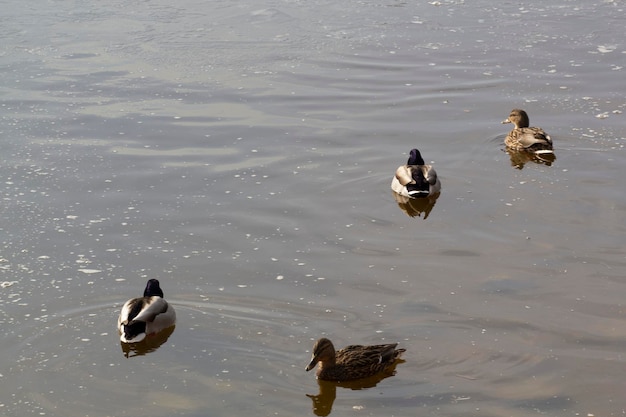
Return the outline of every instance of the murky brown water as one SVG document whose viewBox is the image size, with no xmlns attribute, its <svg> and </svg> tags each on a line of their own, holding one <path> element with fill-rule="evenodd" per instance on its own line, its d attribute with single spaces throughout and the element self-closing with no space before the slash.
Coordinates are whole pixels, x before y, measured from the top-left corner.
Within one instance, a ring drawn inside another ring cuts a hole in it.
<svg viewBox="0 0 626 417">
<path fill-rule="evenodd" d="M 1 18 L 2 110 L 0 317 L 5 334 L 0 339 L 0 411 L 6 416 L 118 416 L 349 415 L 564 415 L 620 415 L 624 413 L 626 324 L 623 306 L 626 287 L 625 194 L 621 179 L 626 175 L 623 24 L 624 4 L 615 1 L 532 4 L 478 2 L 385 3 L 339 2 L 149 2 L 137 3 L 47 3 L 34 8 L 16 1 Z M 320 384 L 304 370 L 314 340 L 324 334 L 338 344 L 398 341 L 407 351 L 394 376 L 346 386 Z M 124 300 L 140 294 L 148 277 L 158 278 L 179 316 L 175 331 L 142 352 L 121 347 L 114 324 Z M 389 187 L 392 174 L 413 146 L 435 164 L 443 184 L 442 196 L 426 205 L 397 203 Z M 508 157 L 500 145 L 509 127 L 499 124 L 513 107 L 523 107 L 555 140 L 556 160 L 548 164 Z"/>
</svg>

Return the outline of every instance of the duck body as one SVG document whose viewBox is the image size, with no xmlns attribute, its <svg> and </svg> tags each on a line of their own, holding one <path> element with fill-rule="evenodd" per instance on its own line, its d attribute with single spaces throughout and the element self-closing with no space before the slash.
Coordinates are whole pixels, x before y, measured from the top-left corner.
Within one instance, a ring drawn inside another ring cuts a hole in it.
<svg viewBox="0 0 626 417">
<path fill-rule="evenodd" d="M 158 279 L 150 279 L 147 283 L 143 297 L 138 297 L 126 301 L 122 307 L 118 320 L 118 330 L 120 334 L 120 340 L 125 343 L 134 343 L 141 342 L 148 335 L 160 332 L 175 325 L 176 319 L 176 314 L 174 309 L 163 297 L 163 293 L 160 287 Z"/>
<path fill-rule="evenodd" d="M 398 167 L 392 180 L 391 187 L 393 191 L 405 197 L 416 198 L 421 198 L 430 196 L 439 193 L 441 189 L 441 184 L 436 172 L 432 165 L 425 164 L 418 149 L 412 149 L 407 164 Z"/>
<path fill-rule="evenodd" d="M 396 349 L 398 343 L 366 346 L 362 345 L 351 345 L 336 351 L 331 341 L 326 338 L 320 338 L 313 347 L 312 359 L 305 369 L 308 371 L 312 369 L 319 363 L 316 373 L 318 379 L 338 382 L 358 379 L 372 376 L 392 366 L 406 349 Z"/>
<path fill-rule="evenodd" d="M 513 109 L 510 113 L 509 117 L 502 122 L 503 124 L 510 123 L 514 124 L 514 129 L 509 132 L 505 139 L 505 145 L 510 149 L 517 151 L 525 151 L 539 154 L 544 153 L 553 153 L 553 144 L 551 138 L 542 128 L 529 126 L 529 119 L 527 114 L 524 110 L 518 109 Z"/>
</svg>

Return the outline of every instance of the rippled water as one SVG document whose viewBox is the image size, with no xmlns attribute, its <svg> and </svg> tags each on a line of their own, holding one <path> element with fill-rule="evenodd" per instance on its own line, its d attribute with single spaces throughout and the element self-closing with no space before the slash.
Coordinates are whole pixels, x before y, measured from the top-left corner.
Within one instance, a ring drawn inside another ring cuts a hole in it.
<svg viewBox="0 0 626 417">
<path fill-rule="evenodd" d="M 0 410 L 3 415 L 93 416 L 348 415 L 585 415 L 624 414 L 626 247 L 626 199 L 621 179 L 626 175 L 624 73 L 624 3 L 617 1 L 500 2 L 254 2 L 184 1 L 173 4 L 155 0 L 137 3 L 11 2 L 0 18 L 1 141 L 0 318 L 4 332 L 0 340 Z M 407 351 L 394 376 L 338 386 L 321 383 L 305 371 L 313 341 L 324 334 L 338 344 L 397 342 Z M 175 331 L 141 350 L 120 345 L 115 326 L 118 310 L 127 298 L 140 295 L 148 278 L 158 278 L 179 319 Z M 428 204 L 398 204 L 389 187 L 391 176 L 414 146 L 436 167 L 443 183 L 442 196 Z M 544 127 L 555 140 L 556 160 L 548 163 L 510 158 L 501 145 L 509 126 L 499 124 L 515 106 L 528 110 L 532 124 Z"/>
</svg>

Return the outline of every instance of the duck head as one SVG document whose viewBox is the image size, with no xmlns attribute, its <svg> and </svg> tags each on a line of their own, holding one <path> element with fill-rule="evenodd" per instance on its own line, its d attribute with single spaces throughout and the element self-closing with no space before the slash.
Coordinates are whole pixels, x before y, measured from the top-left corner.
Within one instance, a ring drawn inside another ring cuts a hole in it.
<svg viewBox="0 0 626 417">
<path fill-rule="evenodd" d="M 407 162 L 407 165 L 423 165 L 425 164 L 423 159 L 419 151 L 420 150 L 413 148 L 410 152 L 410 156 Z"/>
<path fill-rule="evenodd" d="M 315 344 L 313 348 L 312 357 L 310 362 L 304 370 L 308 371 L 314 368 L 318 362 L 333 364 L 335 363 L 335 349 L 332 343 L 329 339 L 325 338 L 320 338 Z"/>
<path fill-rule="evenodd" d="M 514 124 L 516 128 L 520 128 L 529 127 L 529 118 L 527 114 L 524 110 L 518 109 L 513 109 L 510 113 L 509 117 L 503 121 L 502 120 L 502 124 L 510 123 Z"/>
<path fill-rule="evenodd" d="M 149 279 L 146 285 L 146 287 L 144 291 L 144 297 L 158 296 L 162 298 L 164 297 L 163 291 L 161 290 L 159 281 L 156 279 Z"/>
</svg>

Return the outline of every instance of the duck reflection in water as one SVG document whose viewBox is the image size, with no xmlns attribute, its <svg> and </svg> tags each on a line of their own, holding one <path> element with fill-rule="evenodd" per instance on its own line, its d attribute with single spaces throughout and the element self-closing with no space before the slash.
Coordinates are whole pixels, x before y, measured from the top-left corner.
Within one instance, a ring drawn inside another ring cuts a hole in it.
<svg viewBox="0 0 626 417">
<path fill-rule="evenodd" d="M 141 341 L 136 343 L 128 343 L 120 342 L 121 347 L 125 357 L 143 356 L 158 349 L 162 345 L 166 342 L 175 329 L 175 325 L 170 327 L 158 333 L 152 334 Z"/>
<path fill-rule="evenodd" d="M 393 197 L 397 203 L 399 208 L 403 211 L 410 217 L 415 218 L 424 215 L 423 220 L 427 219 L 430 213 L 434 207 L 436 202 L 439 197 L 440 193 L 421 198 L 413 198 L 404 196 L 392 191 Z"/>
<path fill-rule="evenodd" d="M 542 165 L 551 166 L 556 159 L 556 155 L 553 153 L 546 153 L 542 154 L 532 153 L 524 151 L 519 151 L 508 148 L 507 147 L 504 151 L 509 155 L 511 166 L 519 170 L 523 169 L 525 165 L 529 162 L 531 162 Z"/>
<path fill-rule="evenodd" d="M 380 381 L 396 374 L 396 366 L 406 361 L 398 357 L 393 364 L 381 372 L 373 376 L 356 380 L 343 382 L 325 381 L 318 378 L 319 391 L 318 395 L 306 394 L 312 401 L 312 409 L 314 414 L 318 416 L 326 416 L 330 415 L 336 396 L 337 387 L 355 390 L 362 390 L 375 387 Z"/>
</svg>

